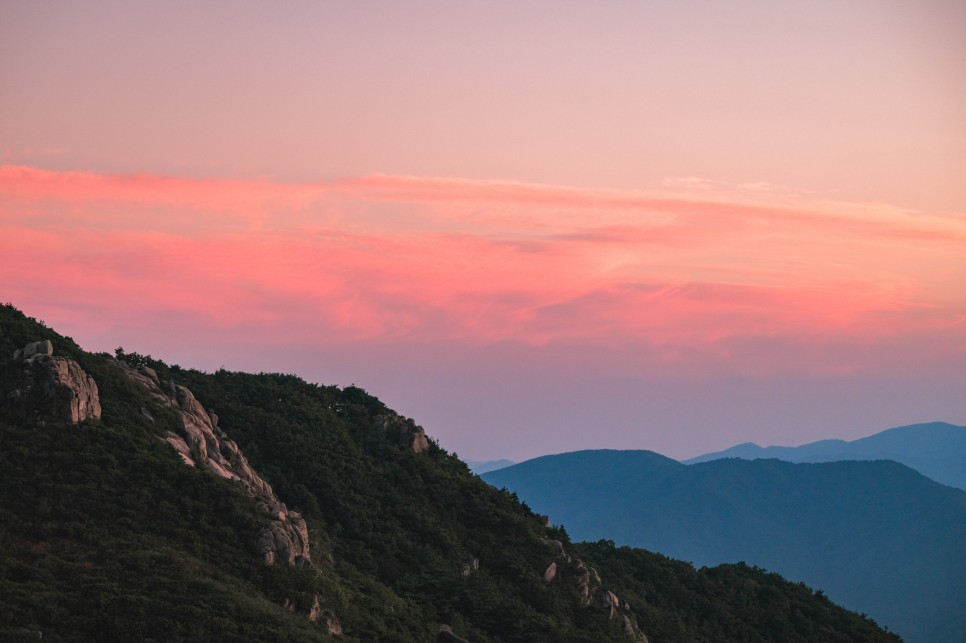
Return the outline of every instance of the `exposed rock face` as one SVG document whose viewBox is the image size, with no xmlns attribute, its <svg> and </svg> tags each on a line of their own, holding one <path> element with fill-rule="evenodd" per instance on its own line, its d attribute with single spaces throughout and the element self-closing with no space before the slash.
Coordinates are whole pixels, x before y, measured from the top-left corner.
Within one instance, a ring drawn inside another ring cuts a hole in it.
<svg viewBox="0 0 966 643">
<path fill-rule="evenodd" d="M 176 449 L 184 462 L 190 466 L 196 466 L 195 460 L 193 459 L 191 450 L 183 438 L 169 432 L 165 439 L 172 447 Z"/>
<path fill-rule="evenodd" d="M 76 423 L 89 419 L 99 419 L 102 413 L 97 386 L 93 378 L 84 371 L 77 362 L 69 358 L 45 356 L 37 361 L 47 368 L 47 376 L 44 382 L 44 392 L 52 399 L 58 402 L 59 410 L 70 423 Z"/>
<path fill-rule="evenodd" d="M 93 378 L 85 372 L 77 362 L 70 358 L 53 356 L 53 347 L 49 340 L 28 344 L 25 348 L 15 351 L 14 358 L 23 362 L 24 368 L 22 383 L 26 393 L 43 401 L 49 415 L 73 424 L 90 419 L 99 419 L 102 411 L 97 386 Z M 13 397 L 20 397 L 25 394 L 18 389 Z"/>
<path fill-rule="evenodd" d="M 191 466 L 204 466 L 219 476 L 242 484 L 252 493 L 262 499 L 261 507 L 272 519 L 258 534 L 255 541 L 256 548 L 266 566 L 277 563 L 311 565 L 308 528 L 304 520 L 298 512 L 292 512 L 278 499 L 270 485 L 255 472 L 236 443 L 217 427 L 217 421 L 203 406 L 188 388 L 166 381 L 161 383 L 155 371 L 149 368 L 135 369 L 123 361 L 114 361 L 130 379 L 145 387 L 157 403 L 176 411 L 181 420 L 183 435 L 169 434 L 164 438 L 179 454 L 184 462 Z"/>
<path fill-rule="evenodd" d="M 628 615 L 624 614 L 622 617 L 624 627 L 624 631 L 627 635 L 638 643 L 649 643 L 648 637 L 638 629 Z"/>
<path fill-rule="evenodd" d="M 416 425 L 412 419 L 402 417 L 392 413 L 379 416 L 375 419 L 375 426 L 387 432 L 389 436 L 399 435 L 398 442 L 401 447 L 411 449 L 413 453 L 418 454 L 428 451 L 430 447 L 429 439 L 423 427 Z"/>
<path fill-rule="evenodd" d="M 221 477 L 240 481 L 254 493 L 276 502 L 277 500 L 270 485 L 254 472 L 236 443 L 229 439 L 225 433 L 216 427 L 207 411 L 186 387 L 174 385 L 174 400 L 180 410 L 187 444 L 194 459 L 205 464 L 213 471 Z"/>
<path fill-rule="evenodd" d="M 444 624 L 440 626 L 437 640 L 441 643 L 469 643 L 469 642 L 453 633 L 451 627 Z"/>
<path fill-rule="evenodd" d="M 411 448 L 414 453 L 418 454 L 428 451 L 429 447 L 429 442 L 424 430 L 421 426 L 406 427 L 407 429 L 400 438 L 400 445 Z"/>
<path fill-rule="evenodd" d="M 23 349 L 19 349 L 14 352 L 13 360 L 27 360 L 35 355 L 48 356 L 53 356 L 53 348 L 50 340 L 44 340 L 27 344 Z"/>
<path fill-rule="evenodd" d="M 339 620 L 334 612 L 329 609 L 325 609 L 320 613 L 325 624 L 328 634 L 332 636 L 339 636 L 343 635 L 343 629 Z"/>
<path fill-rule="evenodd" d="M 586 606 L 590 606 L 592 598 L 591 593 L 592 588 L 598 589 L 601 582 L 598 574 L 593 568 L 589 567 L 582 560 L 577 559 L 576 563 L 577 577 L 577 586 L 580 599 L 581 605 Z"/>
<path fill-rule="evenodd" d="M 609 608 L 609 620 L 615 620 L 618 618 L 618 609 L 620 605 L 620 599 L 611 591 L 605 591 L 602 600 L 605 606 Z"/>
<path fill-rule="evenodd" d="M 276 512 L 277 517 L 261 530 L 257 538 L 256 545 L 264 563 L 269 566 L 279 562 L 291 565 L 300 564 L 310 564 L 309 555 L 309 536 L 307 526 L 305 522 L 297 512 Z M 284 504 L 278 502 L 278 506 L 284 511 Z"/>
<path fill-rule="evenodd" d="M 543 580 L 548 583 L 553 581 L 556 576 L 557 572 L 557 564 L 552 561 L 545 571 L 543 576 Z"/>
<path fill-rule="evenodd" d="M 415 453 L 422 453 L 429 450 L 429 445 L 428 439 L 422 427 L 417 427 L 416 431 L 413 433 L 412 442 L 412 448 Z"/>
<path fill-rule="evenodd" d="M 479 570 L 479 558 L 473 558 L 470 562 L 464 563 L 462 567 L 461 574 L 464 578 L 468 577 L 474 573 Z"/>
<path fill-rule="evenodd" d="M 565 550 L 563 544 L 560 540 L 545 539 L 544 542 L 553 546 L 556 551 L 558 556 L 562 558 L 568 562 L 572 562 L 572 558 Z"/>
<path fill-rule="evenodd" d="M 321 620 L 330 636 L 340 636 L 344 633 L 341 624 L 335 613 L 331 610 L 323 607 L 320 596 L 314 593 L 312 603 L 307 613 L 308 620 L 314 623 L 318 623 Z M 294 605 L 287 598 L 284 604 L 290 611 L 294 611 Z"/>
<path fill-rule="evenodd" d="M 637 625 L 629 611 L 629 607 L 613 592 L 604 588 L 599 575 L 595 569 L 587 565 L 583 560 L 571 557 L 566 551 L 561 541 L 546 539 L 544 542 L 551 547 L 557 560 L 550 563 L 543 576 L 545 582 L 551 582 L 557 579 L 562 579 L 558 582 L 574 582 L 578 601 L 581 606 L 605 611 L 610 620 L 621 622 L 628 637 L 637 643 L 647 643 L 647 638 Z"/>
<path fill-rule="evenodd" d="M 322 607 L 320 598 L 317 594 L 313 596 L 313 601 L 307 616 L 309 621 L 316 622 L 322 613 Z"/>
</svg>

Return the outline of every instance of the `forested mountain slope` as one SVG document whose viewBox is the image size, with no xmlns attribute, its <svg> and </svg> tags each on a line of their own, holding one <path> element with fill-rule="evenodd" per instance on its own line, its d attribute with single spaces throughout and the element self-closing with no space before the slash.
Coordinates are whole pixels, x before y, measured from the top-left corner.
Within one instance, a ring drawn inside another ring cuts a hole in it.
<svg viewBox="0 0 966 643">
<path fill-rule="evenodd" d="M 191 371 L 134 353 L 92 354 L 8 305 L 0 307 L 0 597 L 0 640 L 311 641 L 436 641 L 444 631 L 469 641 L 889 641 L 898 639 L 804 587 L 759 570 L 737 565 L 701 570 L 640 550 L 615 547 L 612 543 L 572 544 L 563 529 L 550 527 L 513 494 L 492 488 L 426 436 L 422 429 L 361 389 L 313 385 L 291 375 Z"/>
</svg>

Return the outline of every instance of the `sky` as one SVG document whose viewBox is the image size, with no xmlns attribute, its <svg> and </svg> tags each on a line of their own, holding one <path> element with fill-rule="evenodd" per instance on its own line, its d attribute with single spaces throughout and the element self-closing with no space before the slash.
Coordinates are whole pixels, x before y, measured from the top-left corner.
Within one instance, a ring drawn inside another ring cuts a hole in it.
<svg viewBox="0 0 966 643">
<path fill-rule="evenodd" d="M 585 2 L 32 2 L 0 2 L 0 297 L 95 352 L 123 348 L 191 368 L 294 372 L 312 382 L 360 386 L 423 426 L 446 449 L 468 459 L 523 458 L 587 448 L 649 449 L 680 459 L 744 442 L 793 445 L 830 437 L 853 439 L 902 424 L 939 420 L 966 423 L 966 3 L 949 0 Z"/>
</svg>

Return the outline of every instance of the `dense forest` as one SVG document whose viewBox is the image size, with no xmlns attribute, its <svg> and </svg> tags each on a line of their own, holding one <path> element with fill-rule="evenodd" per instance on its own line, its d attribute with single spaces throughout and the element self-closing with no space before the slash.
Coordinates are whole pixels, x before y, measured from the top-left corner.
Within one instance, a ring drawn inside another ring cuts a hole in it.
<svg viewBox="0 0 966 643">
<path fill-rule="evenodd" d="M 201 373 L 119 348 L 114 355 L 90 353 L 8 304 L 0 307 L 0 597 L 0 640 L 263 641 L 436 641 L 442 630 L 476 643 L 503 641 L 894 641 L 898 638 L 804 586 L 751 566 L 733 565 L 699 569 L 646 551 L 615 546 L 612 542 L 572 543 L 562 526 L 551 526 L 511 493 L 491 487 L 431 439 L 414 449 L 421 429 L 360 388 L 316 385 L 286 374 Z M 224 438 L 235 442 L 289 510 L 300 512 L 308 526 L 312 556 L 301 564 L 264 564 L 254 542 L 270 517 L 252 490 L 201 465 L 189 467 L 165 437 L 186 434 L 184 415 L 126 374 L 133 368 L 156 376 L 162 387 L 186 386 L 210 412 Z M 36 341 L 50 340 L 55 355 L 73 359 L 97 383 L 101 416 L 72 424 L 51 415 L 45 397 L 25 382 L 27 367 L 13 353 Z"/>
</svg>

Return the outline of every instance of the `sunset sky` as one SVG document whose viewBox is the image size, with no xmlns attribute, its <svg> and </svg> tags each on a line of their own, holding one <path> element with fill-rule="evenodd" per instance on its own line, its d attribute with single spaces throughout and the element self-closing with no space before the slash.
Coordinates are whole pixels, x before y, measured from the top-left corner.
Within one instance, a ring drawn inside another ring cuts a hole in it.
<svg viewBox="0 0 966 643">
<path fill-rule="evenodd" d="M 966 425 L 966 5 L 956 0 L 585 2 L 5 2 L 0 5 L 0 297 L 96 352 L 122 347 L 191 368 L 294 372 L 315 383 L 361 386 L 425 427 L 447 449 L 470 459 L 524 458 L 584 448 L 643 448 L 682 458 L 740 443 L 795 444 L 828 437 L 855 438 L 894 426 L 937 419 Z"/>
</svg>

